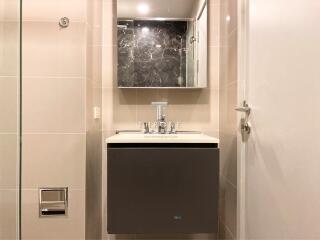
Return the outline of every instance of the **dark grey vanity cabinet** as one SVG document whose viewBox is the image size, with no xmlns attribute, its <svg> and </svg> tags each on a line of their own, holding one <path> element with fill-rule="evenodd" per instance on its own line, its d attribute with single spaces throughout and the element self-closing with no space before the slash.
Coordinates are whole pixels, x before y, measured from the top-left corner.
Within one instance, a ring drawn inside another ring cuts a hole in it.
<svg viewBox="0 0 320 240">
<path fill-rule="evenodd" d="M 212 233 L 217 232 L 218 222 L 219 162 L 219 150 L 216 144 L 121 144 L 108 144 L 107 155 L 107 229 L 110 234 L 138 233 Z"/>
</svg>

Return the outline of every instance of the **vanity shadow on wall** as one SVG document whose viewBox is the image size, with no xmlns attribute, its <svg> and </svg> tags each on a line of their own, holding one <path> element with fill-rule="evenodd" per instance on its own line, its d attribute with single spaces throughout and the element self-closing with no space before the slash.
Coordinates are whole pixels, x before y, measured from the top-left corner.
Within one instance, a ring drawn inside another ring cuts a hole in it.
<svg viewBox="0 0 320 240">
<path fill-rule="evenodd" d="M 117 28 L 118 62 L 117 70 L 118 88 L 178 88 L 182 89 L 191 88 L 207 88 L 207 3 L 203 0 L 170 0 L 158 1 L 150 0 L 140 3 L 136 1 L 122 0 L 118 0 L 117 14 L 118 14 Z"/>
</svg>

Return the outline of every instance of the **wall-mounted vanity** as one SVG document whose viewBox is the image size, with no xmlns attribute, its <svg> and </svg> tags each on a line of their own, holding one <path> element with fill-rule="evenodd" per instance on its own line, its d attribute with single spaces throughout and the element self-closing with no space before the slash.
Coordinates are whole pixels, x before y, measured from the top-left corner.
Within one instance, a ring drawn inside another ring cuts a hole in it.
<svg viewBox="0 0 320 240">
<path fill-rule="evenodd" d="M 118 59 L 117 76 L 119 88 L 207 88 L 207 0 L 147 0 L 142 2 L 130 0 L 117 0 L 117 31 Z"/>
<path fill-rule="evenodd" d="M 217 233 L 218 223 L 219 163 L 219 156 L 218 139 L 201 134 L 154 134 L 132 133 L 120 133 L 106 139 L 107 149 L 107 227 L 108 233 L 115 234 L 169 233 Z"/>
</svg>

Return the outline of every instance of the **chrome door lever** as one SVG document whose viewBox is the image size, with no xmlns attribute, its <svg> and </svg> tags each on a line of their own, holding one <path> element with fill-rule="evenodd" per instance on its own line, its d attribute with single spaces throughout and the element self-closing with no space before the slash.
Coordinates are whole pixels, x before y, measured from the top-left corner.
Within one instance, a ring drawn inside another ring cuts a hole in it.
<svg viewBox="0 0 320 240">
<path fill-rule="evenodd" d="M 243 112 L 249 115 L 251 111 L 251 109 L 246 102 L 245 100 L 243 103 L 243 106 L 242 107 L 238 107 L 234 109 L 237 111 Z"/>
<path fill-rule="evenodd" d="M 245 142 L 247 141 L 250 135 L 251 131 L 251 126 L 249 122 L 248 123 L 250 112 L 251 112 L 251 108 L 249 106 L 246 101 L 243 101 L 243 105 L 244 106 L 235 108 L 236 111 L 239 111 L 245 113 L 245 116 L 241 118 L 240 129 L 241 131 L 242 141 Z"/>
</svg>

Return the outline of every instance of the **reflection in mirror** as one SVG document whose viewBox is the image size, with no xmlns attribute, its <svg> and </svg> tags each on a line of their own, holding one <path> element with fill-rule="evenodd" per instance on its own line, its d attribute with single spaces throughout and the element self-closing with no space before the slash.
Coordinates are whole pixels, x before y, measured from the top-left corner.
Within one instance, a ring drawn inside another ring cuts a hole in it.
<svg viewBox="0 0 320 240">
<path fill-rule="evenodd" d="M 118 87 L 123 88 L 202 88 L 207 87 L 207 5 L 205 0 L 146 0 L 142 1 L 136 0 L 117 0 L 117 14 L 118 20 L 117 24 L 118 50 Z"/>
</svg>

